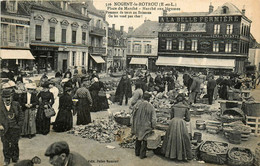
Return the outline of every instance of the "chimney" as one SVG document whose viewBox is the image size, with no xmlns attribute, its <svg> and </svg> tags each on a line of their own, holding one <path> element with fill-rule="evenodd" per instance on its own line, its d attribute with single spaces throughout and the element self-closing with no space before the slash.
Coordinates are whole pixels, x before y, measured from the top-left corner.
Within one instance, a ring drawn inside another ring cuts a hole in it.
<svg viewBox="0 0 260 166">
<path fill-rule="evenodd" d="M 128 33 L 132 33 L 133 31 L 133 26 L 130 26 L 128 29 Z"/>
<path fill-rule="evenodd" d="M 112 31 L 115 31 L 115 24 L 112 24 Z"/>
<path fill-rule="evenodd" d="M 209 9 L 209 14 L 213 12 L 214 8 L 214 5 L 213 7 L 211 2 L 210 4 Z"/>
<path fill-rule="evenodd" d="M 120 31 L 123 32 L 124 30 L 124 26 L 120 26 Z"/>
<path fill-rule="evenodd" d="M 163 10 L 163 16 L 167 16 L 167 10 Z"/>
<path fill-rule="evenodd" d="M 244 4 L 242 11 L 243 15 L 245 15 L 245 6 Z"/>
</svg>

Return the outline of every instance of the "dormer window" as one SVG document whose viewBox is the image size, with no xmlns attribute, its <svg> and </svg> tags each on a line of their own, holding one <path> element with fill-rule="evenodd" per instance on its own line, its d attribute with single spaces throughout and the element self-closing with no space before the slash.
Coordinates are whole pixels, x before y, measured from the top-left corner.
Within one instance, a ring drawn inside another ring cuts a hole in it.
<svg viewBox="0 0 260 166">
<path fill-rule="evenodd" d="M 87 11 L 88 12 L 86 7 L 82 7 L 82 15 L 87 15 Z"/>
<path fill-rule="evenodd" d="M 226 6 L 221 7 L 223 8 L 222 12 L 223 14 L 227 14 L 228 13 L 228 9 L 230 9 Z"/>
<path fill-rule="evenodd" d="M 68 6 L 68 3 L 65 1 L 61 1 L 61 6 L 62 10 L 67 10 Z"/>
<path fill-rule="evenodd" d="M 7 1 L 6 8 L 7 6 L 7 11 L 12 13 L 16 13 L 17 11 L 17 1 L 13 0 L 9 0 L 11 1 Z"/>
</svg>

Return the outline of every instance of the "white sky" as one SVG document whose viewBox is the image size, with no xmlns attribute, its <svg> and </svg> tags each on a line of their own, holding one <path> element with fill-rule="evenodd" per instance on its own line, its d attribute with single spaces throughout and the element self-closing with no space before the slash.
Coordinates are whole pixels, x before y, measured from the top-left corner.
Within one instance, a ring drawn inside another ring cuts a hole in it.
<svg viewBox="0 0 260 166">
<path fill-rule="evenodd" d="M 251 32 L 258 42 L 260 42 L 260 0 L 228 0 L 230 1 L 224 0 L 134 0 L 93 0 L 94 4 L 97 9 L 106 10 L 106 3 L 121 2 L 163 2 L 165 3 L 170 2 L 175 3 L 178 5 L 176 6 L 180 8 L 180 11 L 173 11 L 176 12 L 206 12 L 208 11 L 210 2 L 212 2 L 213 7 L 214 5 L 214 10 L 218 8 L 217 7 L 222 5 L 227 2 L 233 3 L 236 7 L 237 6 L 241 11 L 244 5 L 245 6 L 246 12 L 246 16 L 251 20 L 252 20 L 251 28 Z M 134 29 L 141 25 L 144 21 L 145 18 L 149 19 L 153 21 L 158 21 L 158 16 L 162 16 L 162 11 L 152 11 L 152 15 L 143 15 L 142 18 L 107 18 L 108 23 L 110 24 L 109 27 L 111 27 L 114 23 L 117 30 L 121 27 L 119 26 L 124 26 L 124 30 L 127 31 L 129 26 L 133 26 L 135 28 Z"/>
</svg>

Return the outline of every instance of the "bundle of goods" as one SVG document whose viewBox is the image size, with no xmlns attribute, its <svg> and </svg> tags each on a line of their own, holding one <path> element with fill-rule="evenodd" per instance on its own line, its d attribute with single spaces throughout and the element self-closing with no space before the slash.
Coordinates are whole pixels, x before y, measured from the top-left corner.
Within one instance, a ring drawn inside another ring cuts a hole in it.
<svg viewBox="0 0 260 166">
<path fill-rule="evenodd" d="M 220 164 L 222 165 L 223 164 L 227 161 L 228 143 L 219 142 L 211 141 L 207 141 L 203 143 L 202 144 L 200 147 L 200 156 L 203 161 L 211 163 Z"/>
<path fill-rule="evenodd" d="M 222 124 L 221 122 L 217 121 L 208 121 L 206 124 L 207 133 L 208 132 L 212 134 L 216 134 L 221 130 Z"/>
<path fill-rule="evenodd" d="M 122 110 L 119 112 L 114 113 L 114 118 L 116 122 L 122 125 L 125 125 L 130 126 L 130 122 L 131 114 L 126 112 L 126 110 Z"/>
<path fill-rule="evenodd" d="M 228 151 L 228 165 L 235 166 L 251 166 L 253 164 L 254 158 L 252 151 L 250 149 L 238 147 L 234 147 Z"/>
<path fill-rule="evenodd" d="M 222 122 L 224 123 L 228 123 L 236 121 L 240 121 L 245 120 L 245 116 L 243 111 L 239 108 L 229 108 L 225 110 L 224 110 L 222 115 L 220 117 Z"/>
<path fill-rule="evenodd" d="M 81 136 L 82 138 L 86 138 L 95 140 L 101 143 L 109 143 L 115 141 L 115 137 L 117 132 L 120 128 L 121 127 L 112 120 L 106 121 L 108 120 L 100 119 L 102 120 L 92 121 L 94 122 L 87 125 L 82 125 L 73 127 L 73 129 L 67 132 L 70 134 L 74 134 L 76 136 Z"/>
<path fill-rule="evenodd" d="M 229 139 L 230 133 L 234 131 L 237 131 L 241 133 L 241 141 L 247 141 L 250 135 L 251 131 L 251 130 L 250 126 L 243 124 L 244 123 L 240 121 L 236 121 L 236 122 L 229 123 L 225 123 L 223 124 L 223 128 L 224 134 L 227 139 Z"/>
<path fill-rule="evenodd" d="M 104 86 L 105 86 L 107 91 L 111 91 L 116 90 L 117 84 L 118 86 L 118 81 L 114 80 L 110 81 L 106 81 L 104 82 Z"/>
<path fill-rule="evenodd" d="M 153 130 L 153 131 L 147 138 L 147 148 L 150 149 L 156 149 L 160 146 L 162 139 L 162 138 L 165 134 L 165 132 L 163 131 L 157 130 Z"/>
</svg>

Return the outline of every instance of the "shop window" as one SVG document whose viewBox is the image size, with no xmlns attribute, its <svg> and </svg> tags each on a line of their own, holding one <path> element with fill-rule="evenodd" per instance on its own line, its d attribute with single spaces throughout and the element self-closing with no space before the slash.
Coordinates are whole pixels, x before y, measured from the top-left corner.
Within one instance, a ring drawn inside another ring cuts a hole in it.
<svg viewBox="0 0 260 166">
<path fill-rule="evenodd" d="M 184 40 L 182 39 L 180 40 L 179 41 L 179 50 L 184 50 Z"/>
<path fill-rule="evenodd" d="M 82 52 L 82 66 L 86 65 L 85 64 L 85 61 L 86 53 L 84 52 Z"/>
<path fill-rule="evenodd" d="M 50 27 L 50 42 L 55 42 L 55 27 Z"/>
<path fill-rule="evenodd" d="M 86 32 L 82 32 L 82 44 L 84 44 L 85 46 L 86 42 Z"/>
<path fill-rule="evenodd" d="M 171 50 L 172 48 L 172 40 L 167 40 L 166 43 L 166 50 Z"/>
<path fill-rule="evenodd" d="M 232 34 L 233 32 L 233 24 L 227 24 L 226 34 Z"/>
<path fill-rule="evenodd" d="M 62 43 L 66 43 L 66 32 L 67 30 L 66 29 L 62 29 Z"/>
<path fill-rule="evenodd" d="M 214 34 L 219 34 L 220 32 L 220 24 L 215 24 L 214 27 Z"/>
<path fill-rule="evenodd" d="M 145 47 L 145 53 L 151 54 L 149 53 L 151 53 L 152 45 L 148 44 L 146 44 Z"/>
<path fill-rule="evenodd" d="M 213 52 L 219 52 L 219 43 L 217 42 L 213 42 Z"/>
<path fill-rule="evenodd" d="M 73 30 L 72 33 L 72 43 L 75 44 L 76 44 L 76 31 Z"/>
<path fill-rule="evenodd" d="M 41 25 L 36 25 L 35 39 L 36 40 L 41 41 L 41 35 L 42 29 Z"/>
<path fill-rule="evenodd" d="M 192 50 L 195 51 L 197 50 L 198 41 L 196 40 L 192 40 Z"/>
<path fill-rule="evenodd" d="M 232 49 L 232 43 L 231 42 L 227 42 L 225 46 L 225 52 L 230 53 Z"/>
</svg>

